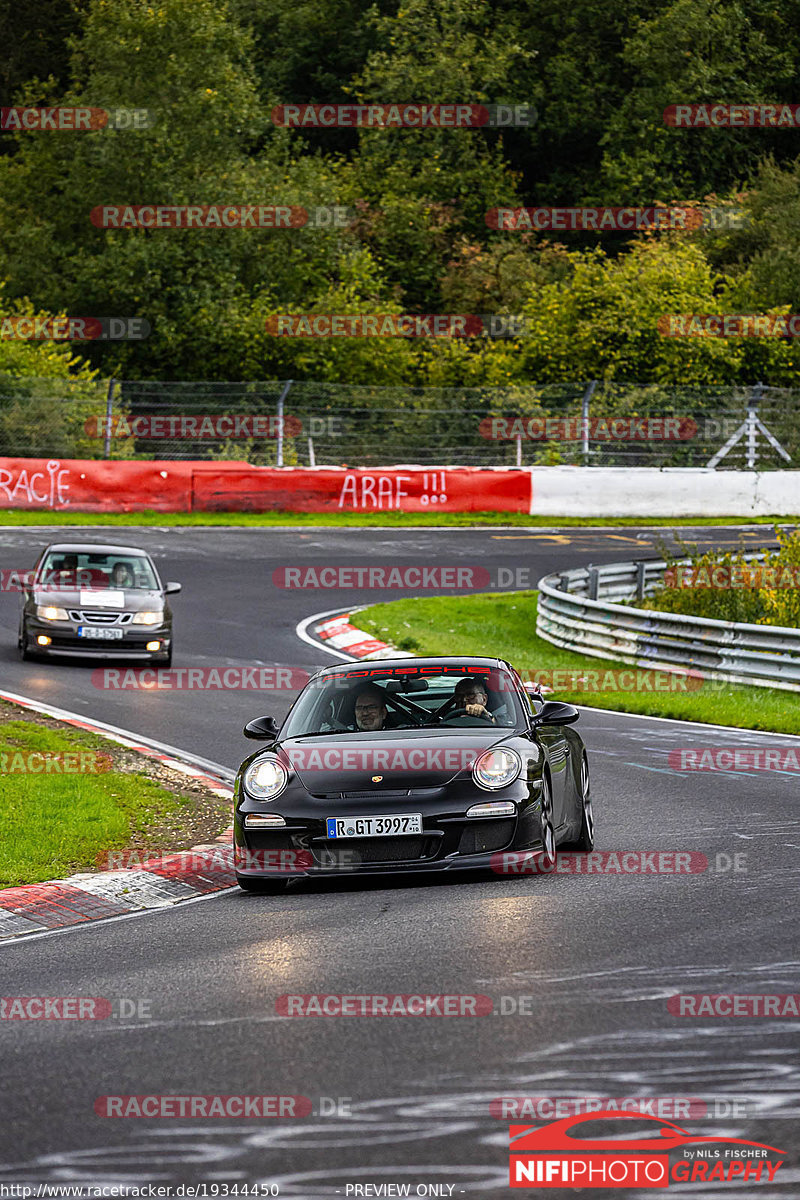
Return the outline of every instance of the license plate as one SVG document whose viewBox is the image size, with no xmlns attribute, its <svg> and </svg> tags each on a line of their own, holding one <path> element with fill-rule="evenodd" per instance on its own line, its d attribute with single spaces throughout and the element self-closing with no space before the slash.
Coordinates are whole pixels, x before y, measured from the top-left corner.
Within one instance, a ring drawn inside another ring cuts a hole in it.
<svg viewBox="0 0 800 1200">
<path fill-rule="evenodd" d="M 350 838 L 420 834 L 422 830 L 422 814 L 395 815 L 333 818 L 326 818 L 327 838 Z"/>
<path fill-rule="evenodd" d="M 124 632 L 121 628 L 106 628 L 100 627 L 78 626 L 78 637 L 105 640 L 119 640 L 123 638 Z"/>
</svg>

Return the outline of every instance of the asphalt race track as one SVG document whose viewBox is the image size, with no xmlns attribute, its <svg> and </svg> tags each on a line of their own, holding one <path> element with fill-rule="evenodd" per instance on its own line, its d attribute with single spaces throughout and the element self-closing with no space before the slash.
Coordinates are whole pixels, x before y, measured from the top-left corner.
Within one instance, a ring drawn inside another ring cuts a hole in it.
<svg viewBox="0 0 800 1200">
<path fill-rule="evenodd" d="M 674 993 L 800 993 L 796 908 L 800 835 L 796 773 L 684 773 L 668 767 L 668 751 L 681 747 L 800 746 L 800 741 L 625 716 L 588 709 L 578 725 L 589 749 L 599 850 L 700 851 L 709 861 L 703 873 L 435 878 L 431 881 L 300 883 L 280 898 L 247 896 L 236 890 L 174 908 L 0 946 L 0 994 L 21 996 L 99 996 L 149 1001 L 149 1017 L 90 1021 L 4 1021 L 0 1027 L 3 1130 L 0 1183 L 200 1184 L 276 1183 L 282 1197 L 354 1196 L 353 1185 L 411 1184 L 411 1194 L 508 1197 L 508 1122 L 492 1116 L 489 1103 L 498 1097 L 692 1097 L 706 1100 L 706 1117 L 668 1117 L 697 1133 L 749 1138 L 790 1152 L 771 1185 L 685 1184 L 676 1193 L 694 1198 L 800 1196 L 796 1130 L 800 1107 L 799 1018 L 674 1016 L 666 1002 Z M 530 571 L 529 587 L 551 569 L 657 555 L 664 530 L 428 530 L 122 529 L 3 530 L 3 567 L 26 568 L 46 542 L 66 539 L 132 542 L 152 552 L 163 578 L 182 581 L 185 590 L 174 599 L 177 667 L 279 665 L 309 670 L 333 659 L 295 636 L 296 623 L 314 613 L 398 596 L 396 592 L 283 591 L 272 584 L 272 571 L 286 565 L 469 565 Z M 252 745 L 240 736 L 243 722 L 262 713 L 284 714 L 295 692 L 108 690 L 95 686 L 97 664 L 22 664 L 16 654 L 18 596 L 0 593 L 0 686 L 160 740 L 233 770 Z M 297 1095 L 311 1098 L 312 1114 L 297 1119 L 114 1119 L 95 1115 L 94 1102 L 103 1095 Z M 477 1017 L 286 1017 L 276 1014 L 276 999 L 284 993 L 488 994 L 495 1013 Z M 691 532 L 692 541 L 736 546 L 740 533 L 732 528 Z M 744 539 L 757 548 L 769 533 L 751 527 Z M 611 1190 L 603 1196 L 653 1196 L 652 1190 Z"/>
</svg>

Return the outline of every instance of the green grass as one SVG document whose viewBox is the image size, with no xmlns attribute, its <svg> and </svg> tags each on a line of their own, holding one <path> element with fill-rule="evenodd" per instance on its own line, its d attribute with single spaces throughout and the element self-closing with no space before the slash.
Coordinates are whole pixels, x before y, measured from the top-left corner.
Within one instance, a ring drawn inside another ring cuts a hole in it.
<svg viewBox="0 0 800 1200">
<path fill-rule="evenodd" d="M 619 517 L 599 518 L 563 517 L 491 512 L 459 513 L 407 513 L 389 512 L 367 513 L 307 513 L 273 512 L 260 513 L 226 512 L 162 513 L 151 510 L 135 513 L 85 513 L 68 508 L 56 511 L 40 510 L 0 509 L 0 526 L 64 525 L 69 526 L 251 526 L 418 527 L 501 526 L 580 528 L 602 527 L 685 526 L 770 525 L 795 522 L 800 516 L 738 517 Z"/>
<path fill-rule="evenodd" d="M 15 755 L 35 751 L 61 755 L 76 752 L 94 756 L 102 745 L 108 754 L 109 743 L 77 731 L 67 734 L 24 720 L 10 720 L 0 724 L 0 886 L 38 882 L 95 867 L 98 853 L 127 846 L 131 833 L 181 811 L 189 802 L 141 775 L 111 770 L 94 773 L 15 773 Z M 16 758 L 17 771 L 21 760 Z"/>
<path fill-rule="evenodd" d="M 358 613 L 354 623 L 400 649 L 432 655 L 491 654 L 509 660 L 521 673 L 565 669 L 601 673 L 614 668 L 626 669 L 626 664 L 615 663 L 559 649 L 535 634 L 538 592 L 531 591 L 460 597 L 440 597 L 409 599 L 369 607 Z M 740 687 L 709 681 L 696 691 L 675 692 L 556 690 L 554 697 L 591 707 L 800 735 L 800 706 L 795 695 L 777 689 Z"/>
</svg>

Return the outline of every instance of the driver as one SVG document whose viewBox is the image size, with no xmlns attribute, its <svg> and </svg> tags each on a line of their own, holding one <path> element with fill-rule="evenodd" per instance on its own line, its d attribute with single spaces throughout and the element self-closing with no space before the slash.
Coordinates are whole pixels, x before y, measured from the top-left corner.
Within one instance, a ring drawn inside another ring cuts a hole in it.
<svg viewBox="0 0 800 1200">
<path fill-rule="evenodd" d="M 357 693 L 354 710 L 356 727 L 360 731 L 375 731 L 384 729 L 387 715 L 387 710 L 382 690 L 373 685 L 369 685 Z"/>
<path fill-rule="evenodd" d="M 111 580 L 112 586 L 119 588 L 132 588 L 134 584 L 133 572 L 129 563 L 122 561 L 118 561 L 113 567 L 111 575 Z"/>
<path fill-rule="evenodd" d="M 464 709 L 469 716 L 483 718 L 495 723 L 494 715 L 488 710 L 488 691 L 483 683 L 479 679 L 472 677 L 467 677 L 459 681 L 453 693 L 455 707 Z"/>
</svg>

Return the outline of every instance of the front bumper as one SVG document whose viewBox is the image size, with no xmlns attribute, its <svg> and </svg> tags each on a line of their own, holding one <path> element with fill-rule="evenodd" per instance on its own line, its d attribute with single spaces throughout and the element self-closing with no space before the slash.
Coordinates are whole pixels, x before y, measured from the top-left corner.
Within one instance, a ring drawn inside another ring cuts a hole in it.
<svg viewBox="0 0 800 1200">
<path fill-rule="evenodd" d="M 122 626 L 122 637 L 116 639 L 79 637 L 77 624 L 71 621 L 46 621 L 39 618 L 27 618 L 27 648 L 35 654 L 87 658 L 100 658 L 139 659 L 147 661 L 158 660 L 167 656 L 172 642 L 172 630 L 170 625 L 150 626 Z M 41 646 L 36 643 L 39 635 L 50 637 L 50 645 Z M 158 651 L 146 650 L 146 643 L 157 640 L 160 644 Z"/>
<path fill-rule="evenodd" d="M 326 835 L 326 817 L 352 815 L 356 810 L 353 800 L 306 797 L 320 813 L 312 816 L 282 796 L 268 805 L 239 797 L 238 782 L 234 820 L 234 865 L 238 875 L 251 878 L 306 878 L 491 869 L 500 852 L 525 848 L 536 852 L 542 849 L 541 812 L 538 801 L 531 801 L 526 784 L 517 781 L 501 793 L 486 794 L 468 780 L 436 789 L 412 789 L 403 798 L 376 794 L 374 800 L 358 796 L 358 808 L 363 814 L 378 815 L 402 812 L 423 812 L 422 833 L 392 837 L 328 839 Z M 470 805 L 496 799 L 517 801 L 517 812 L 515 816 L 466 818 Z M 245 815 L 279 813 L 287 823 L 282 827 L 257 829 L 244 826 Z"/>
</svg>

